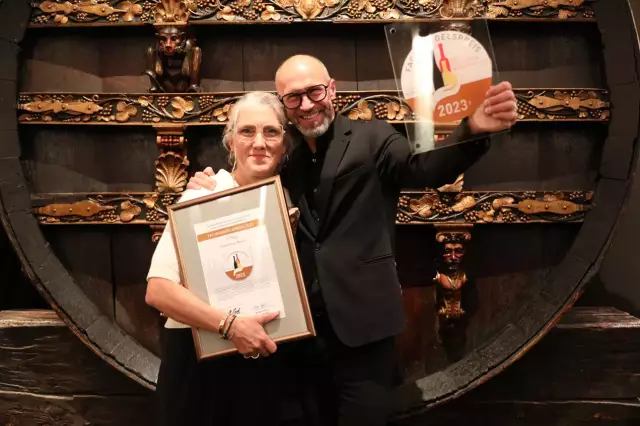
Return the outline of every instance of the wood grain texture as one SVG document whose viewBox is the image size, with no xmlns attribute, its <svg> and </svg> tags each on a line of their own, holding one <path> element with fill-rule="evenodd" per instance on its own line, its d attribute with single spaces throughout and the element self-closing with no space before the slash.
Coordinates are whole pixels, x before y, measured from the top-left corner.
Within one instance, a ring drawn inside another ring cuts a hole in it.
<svg viewBox="0 0 640 426">
<path fill-rule="evenodd" d="M 397 426 L 421 426 L 427 424 L 431 426 L 446 426 L 454 424 L 472 424 L 476 426 L 567 426 L 572 425 L 625 426 L 637 424 L 640 419 L 640 404 L 635 400 L 620 401 L 610 400 L 595 401 L 587 400 L 577 400 L 575 401 L 502 401 L 483 403 L 471 403 L 458 401 L 428 413 L 404 421 L 392 423 Z"/>
<path fill-rule="evenodd" d="M 63 395 L 86 394 L 107 395 L 120 394 L 143 395 L 146 390 L 108 365 L 86 347 L 71 331 L 55 312 L 50 310 L 30 310 L 26 311 L 8 311 L 0 312 L 0 386 L 0 400 L 11 394 L 31 393 Z M 0 413 L 7 412 L 0 408 Z M 0 414 L 0 425 L 3 419 Z"/>
<path fill-rule="evenodd" d="M 115 322 L 129 335 L 157 356 L 160 350 L 159 346 L 160 330 L 165 321 L 156 310 L 145 303 L 146 279 L 153 252 L 157 246 L 151 241 L 152 229 L 141 227 L 133 229 L 123 229 L 113 230 L 111 236 L 113 240 L 111 251 L 113 258 L 113 280 L 115 291 Z"/>
<path fill-rule="evenodd" d="M 4 391 L 0 391 L 0 424 L 14 426 L 50 425 L 63 426 L 75 426 L 98 425 L 102 426 L 151 425 L 149 414 L 152 404 L 151 399 L 141 396 L 71 395 L 67 396 L 36 394 L 32 393 Z"/>
</svg>

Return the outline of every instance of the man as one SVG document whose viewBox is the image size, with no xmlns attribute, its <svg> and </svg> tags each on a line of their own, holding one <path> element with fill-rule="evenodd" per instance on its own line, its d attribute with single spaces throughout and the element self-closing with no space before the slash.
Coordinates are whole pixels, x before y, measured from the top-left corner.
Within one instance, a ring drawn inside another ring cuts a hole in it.
<svg viewBox="0 0 640 426">
<path fill-rule="evenodd" d="M 296 55 L 284 62 L 275 74 L 276 89 L 289 119 L 299 132 L 301 140 L 282 169 L 281 178 L 292 199 L 301 212 L 296 238 L 297 249 L 318 334 L 318 338 L 282 345 L 282 356 L 290 357 L 289 363 L 302 370 L 303 381 L 309 383 L 318 407 L 309 417 L 318 424 L 371 426 L 385 424 L 389 411 L 389 391 L 393 385 L 395 338 L 403 330 L 405 321 L 400 283 L 397 275 L 394 251 L 396 209 L 401 188 L 409 187 L 434 188 L 453 181 L 487 151 L 490 142 L 484 138 L 417 155 L 411 155 L 409 141 L 384 120 L 355 121 L 335 113 L 332 102 L 336 95 L 335 83 L 320 60 L 306 55 Z M 499 131 L 510 128 L 516 121 L 516 101 L 509 83 L 504 82 L 489 89 L 484 103 L 449 136 L 450 140 L 466 140 L 470 135 Z M 214 187 L 210 168 L 191 179 L 188 188 Z"/>
</svg>

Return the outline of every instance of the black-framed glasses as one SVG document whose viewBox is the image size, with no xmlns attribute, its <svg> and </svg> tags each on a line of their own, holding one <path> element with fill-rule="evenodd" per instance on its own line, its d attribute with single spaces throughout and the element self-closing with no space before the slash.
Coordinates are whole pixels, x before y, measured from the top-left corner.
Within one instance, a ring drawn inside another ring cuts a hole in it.
<svg viewBox="0 0 640 426">
<path fill-rule="evenodd" d="M 327 95 L 328 90 L 328 85 L 319 84 L 307 88 L 306 90 L 299 92 L 293 92 L 285 95 L 281 97 L 281 101 L 285 107 L 289 109 L 293 109 L 297 108 L 301 105 L 302 101 L 302 96 L 305 95 L 312 101 L 317 102 L 322 101 Z"/>
</svg>

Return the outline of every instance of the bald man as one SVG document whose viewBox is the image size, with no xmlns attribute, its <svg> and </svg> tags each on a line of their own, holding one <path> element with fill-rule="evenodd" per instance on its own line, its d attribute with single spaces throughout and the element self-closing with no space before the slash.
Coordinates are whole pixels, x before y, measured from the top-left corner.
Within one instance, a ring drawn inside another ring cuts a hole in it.
<svg viewBox="0 0 640 426">
<path fill-rule="evenodd" d="M 318 59 L 305 55 L 296 55 L 285 61 L 276 73 L 276 89 L 289 119 L 298 132 L 298 141 L 288 161 L 282 166 L 281 179 L 302 214 L 295 238 L 318 338 L 282 345 L 278 352 L 290 358 L 288 364 L 300 370 L 304 383 L 311 387 L 317 406 L 307 424 L 372 426 L 385 425 L 389 412 L 389 392 L 393 385 L 395 337 L 403 331 L 405 322 L 401 286 L 397 275 L 395 257 L 395 221 L 398 198 L 402 188 L 435 188 L 453 181 L 479 159 L 489 148 L 489 139 L 485 137 L 421 154 L 411 155 L 409 141 L 384 120 L 356 121 L 335 113 L 332 103 L 336 96 L 335 82 Z M 489 89 L 484 103 L 449 136 L 449 141 L 464 140 L 475 134 L 479 135 L 508 129 L 516 122 L 516 100 L 509 83 L 504 82 Z M 214 187 L 209 167 L 205 173 L 199 172 L 191 180 L 187 188 Z"/>
</svg>

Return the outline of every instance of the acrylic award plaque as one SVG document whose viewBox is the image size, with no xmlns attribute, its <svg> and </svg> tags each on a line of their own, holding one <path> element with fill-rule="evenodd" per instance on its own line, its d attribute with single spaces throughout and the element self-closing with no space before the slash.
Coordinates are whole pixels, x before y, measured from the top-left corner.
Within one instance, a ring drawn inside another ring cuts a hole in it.
<svg viewBox="0 0 640 426">
<path fill-rule="evenodd" d="M 385 31 L 399 97 L 413 113 L 413 118 L 405 123 L 407 134 L 413 154 L 466 142 L 488 136 L 484 134 L 477 135 L 461 131 L 460 123 L 472 115 L 476 109 L 482 106 L 487 91 L 496 80 L 497 74 L 492 46 L 486 20 L 445 21 L 441 20 L 433 23 L 396 23 L 385 26 Z"/>
</svg>

